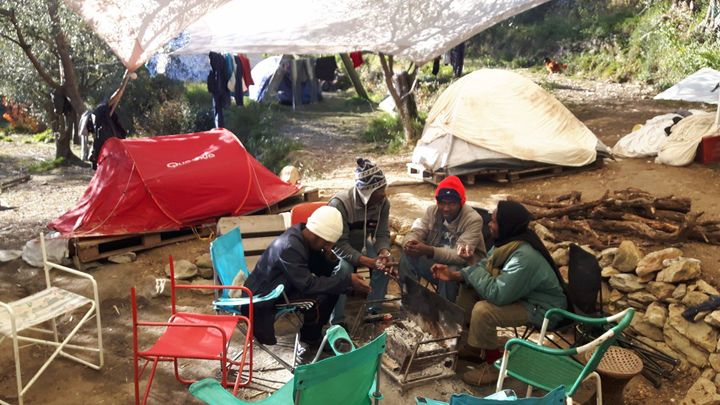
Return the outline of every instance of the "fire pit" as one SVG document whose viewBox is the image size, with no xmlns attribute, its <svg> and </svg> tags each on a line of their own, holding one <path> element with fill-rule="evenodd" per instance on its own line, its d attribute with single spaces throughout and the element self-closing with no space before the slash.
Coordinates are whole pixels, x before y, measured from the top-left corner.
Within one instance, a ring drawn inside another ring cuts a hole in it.
<svg viewBox="0 0 720 405">
<path fill-rule="evenodd" d="M 378 321 L 370 334 L 375 335 L 383 331 L 387 333 L 386 356 L 383 357 L 382 368 L 388 375 L 400 385 L 402 391 L 412 387 L 443 378 L 454 376 L 458 353 L 457 347 L 464 317 L 463 309 L 428 290 L 412 279 L 405 279 L 402 284 L 402 305 L 398 311 L 394 312 L 392 320 L 383 320 L 382 316 L 368 319 Z"/>
</svg>

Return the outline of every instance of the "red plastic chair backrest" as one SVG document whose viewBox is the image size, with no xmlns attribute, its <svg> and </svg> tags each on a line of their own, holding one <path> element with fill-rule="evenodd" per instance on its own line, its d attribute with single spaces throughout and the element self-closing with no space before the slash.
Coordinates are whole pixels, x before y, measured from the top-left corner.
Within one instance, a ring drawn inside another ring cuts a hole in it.
<svg viewBox="0 0 720 405">
<path fill-rule="evenodd" d="M 299 223 L 305 223 L 311 214 L 318 208 L 322 206 L 327 205 L 327 202 L 305 202 L 307 203 L 302 203 L 295 206 L 291 209 L 291 226 Z"/>
</svg>

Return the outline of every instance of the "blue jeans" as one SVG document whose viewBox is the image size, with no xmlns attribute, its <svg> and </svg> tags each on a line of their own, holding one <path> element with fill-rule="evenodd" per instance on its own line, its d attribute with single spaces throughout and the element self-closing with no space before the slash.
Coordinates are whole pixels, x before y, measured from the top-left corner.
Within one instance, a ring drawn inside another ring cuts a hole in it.
<svg viewBox="0 0 720 405">
<path fill-rule="evenodd" d="M 459 286 L 457 281 L 440 281 L 433 278 L 430 269 L 435 262 L 425 256 L 413 257 L 402 253 L 399 266 L 399 274 L 400 278 L 409 277 L 418 282 L 420 277 L 425 279 L 436 287 L 438 295 L 454 303 L 458 293 Z M 449 266 L 454 270 L 459 270 L 457 266 Z"/>
<path fill-rule="evenodd" d="M 387 287 L 389 279 L 385 273 L 381 271 L 371 270 L 371 275 L 370 286 L 372 291 L 368 296 L 368 301 L 380 300 L 384 299 L 387 291 Z M 347 299 L 347 295 L 341 294 L 338 299 L 331 318 L 331 323 L 334 324 L 345 322 L 345 307 Z M 341 259 L 334 271 L 337 274 L 350 274 L 355 271 L 355 267 L 346 260 Z M 367 251 L 366 256 L 373 258 L 377 257 L 377 250 L 372 242 L 367 241 Z M 368 307 L 368 311 L 375 311 L 380 309 L 381 304 L 377 304 Z"/>
</svg>

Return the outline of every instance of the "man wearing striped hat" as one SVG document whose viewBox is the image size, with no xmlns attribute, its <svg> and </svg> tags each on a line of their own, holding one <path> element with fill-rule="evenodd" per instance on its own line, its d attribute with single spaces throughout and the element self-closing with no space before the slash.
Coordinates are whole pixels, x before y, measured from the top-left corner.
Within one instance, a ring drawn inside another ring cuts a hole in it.
<svg viewBox="0 0 720 405">
<path fill-rule="evenodd" d="M 340 259 L 338 273 L 351 273 L 358 267 L 368 267 L 371 271 L 370 293 L 367 297 L 369 301 L 384 299 L 387 288 L 388 278 L 382 265 L 378 266 L 378 262 L 383 263 L 390 255 L 390 234 L 388 226 L 390 203 L 386 197 L 386 180 L 383 171 L 366 159 L 358 158 L 355 173 L 355 186 L 347 190 L 338 193 L 329 201 L 328 205 L 337 208 L 343 217 L 343 231 L 334 248 L 334 252 Z M 345 309 L 346 295 L 339 298 L 333 313 L 332 323 L 345 326 Z M 372 305 L 367 309 L 374 314 L 379 310 L 379 305 Z"/>
</svg>

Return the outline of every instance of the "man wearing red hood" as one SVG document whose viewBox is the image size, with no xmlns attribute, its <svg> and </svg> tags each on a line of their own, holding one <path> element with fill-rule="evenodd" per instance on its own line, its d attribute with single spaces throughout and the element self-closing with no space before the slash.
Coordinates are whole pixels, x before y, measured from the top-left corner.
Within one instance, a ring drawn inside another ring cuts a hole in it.
<svg viewBox="0 0 720 405">
<path fill-rule="evenodd" d="M 458 284 L 454 281 L 439 281 L 433 278 L 430 269 L 434 263 L 445 264 L 456 270 L 467 265 L 465 261 L 458 253 L 458 246 L 467 247 L 478 259 L 487 256 L 482 232 L 483 224 L 482 217 L 471 207 L 465 204 L 466 200 L 465 188 L 457 176 L 449 176 L 438 184 L 435 194 L 436 204 L 429 207 L 422 218 L 416 219 L 410 232 L 405 236 L 399 268 L 401 277 L 410 277 L 416 280 L 423 277 L 435 286 L 439 295 L 454 303 L 458 292 Z"/>
</svg>

